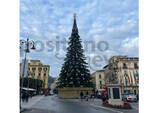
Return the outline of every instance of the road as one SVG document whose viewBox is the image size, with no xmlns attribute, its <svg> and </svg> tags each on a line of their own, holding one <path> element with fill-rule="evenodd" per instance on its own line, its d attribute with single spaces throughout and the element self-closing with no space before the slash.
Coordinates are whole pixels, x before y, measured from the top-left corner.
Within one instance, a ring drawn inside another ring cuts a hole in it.
<svg viewBox="0 0 150 113">
<path fill-rule="evenodd" d="M 119 111 L 114 109 L 104 108 L 99 106 L 99 107 L 94 105 L 86 104 L 83 102 L 77 101 L 73 101 L 66 99 L 59 99 L 54 96 L 41 96 L 37 97 L 33 97 L 31 100 L 33 101 L 30 101 L 30 99 L 28 103 L 23 103 L 22 107 L 26 108 L 28 109 L 23 112 L 24 113 L 126 113 L 126 111 Z M 131 110 L 131 113 L 139 113 L 137 112 L 132 112 Z M 136 105 L 135 106 L 136 108 Z"/>
<path fill-rule="evenodd" d="M 123 113 L 139 113 L 139 103 L 137 102 L 132 102 L 130 103 L 133 109 L 129 110 L 122 110 Z"/>
</svg>

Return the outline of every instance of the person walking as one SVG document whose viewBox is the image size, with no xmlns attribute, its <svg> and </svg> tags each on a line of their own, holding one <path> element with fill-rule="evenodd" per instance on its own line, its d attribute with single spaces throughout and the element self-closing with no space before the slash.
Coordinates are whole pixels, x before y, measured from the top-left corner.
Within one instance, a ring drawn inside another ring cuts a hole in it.
<svg viewBox="0 0 150 113">
<path fill-rule="evenodd" d="M 94 100 L 95 96 L 95 92 L 93 90 L 90 96 L 90 100 Z"/>
<path fill-rule="evenodd" d="M 26 102 L 28 102 L 29 96 L 29 94 L 27 93 L 25 93 L 25 98 Z"/>
<path fill-rule="evenodd" d="M 88 90 L 86 93 L 86 101 L 88 101 Z"/>
<path fill-rule="evenodd" d="M 22 100 L 24 103 L 25 99 L 25 93 L 23 91 L 22 96 Z"/>
<path fill-rule="evenodd" d="M 136 97 L 137 95 L 137 101 L 139 101 L 139 95 L 137 93 Z"/>
<path fill-rule="evenodd" d="M 98 96 L 98 90 L 96 90 L 95 94 L 95 98 L 99 97 Z"/>
<path fill-rule="evenodd" d="M 103 92 L 102 94 L 102 101 L 105 102 L 106 100 L 106 96 Z"/>
<path fill-rule="evenodd" d="M 80 94 L 80 98 L 82 102 L 83 96 L 83 92 L 81 90 Z"/>
</svg>

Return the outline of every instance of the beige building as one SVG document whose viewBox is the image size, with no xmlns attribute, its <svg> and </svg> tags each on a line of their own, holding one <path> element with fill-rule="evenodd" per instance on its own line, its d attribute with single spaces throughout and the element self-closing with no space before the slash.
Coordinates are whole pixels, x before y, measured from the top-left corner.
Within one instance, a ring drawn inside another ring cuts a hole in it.
<svg viewBox="0 0 150 113">
<path fill-rule="evenodd" d="M 40 60 L 30 60 L 30 62 L 28 64 L 28 76 L 26 77 L 34 78 L 35 79 L 39 79 L 43 81 L 43 88 L 46 88 L 44 89 L 48 88 L 48 79 L 50 67 L 49 65 L 45 65 L 40 62 Z M 21 68 L 21 63 L 20 66 Z"/>
<path fill-rule="evenodd" d="M 98 90 L 99 89 L 103 89 L 105 87 L 104 74 L 104 70 L 98 70 L 92 74 L 91 75 L 94 86 L 95 84 L 95 89 Z"/>
<path fill-rule="evenodd" d="M 139 70 L 138 58 L 136 57 L 119 56 L 118 56 L 113 56 L 113 57 L 109 59 L 109 63 L 108 65 L 104 67 L 105 71 L 104 73 L 106 74 L 106 73 L 110 72 L 110 67 L 113 71 L 114 68 L 116 74 L 118 78 L 119 84 L 121 84 L 122 88 L 122 93 L 131 93 L 138 94 L 139 90 L 138 91 L 139 81 L 139 72 L 138 68 Z"/>
</svg>

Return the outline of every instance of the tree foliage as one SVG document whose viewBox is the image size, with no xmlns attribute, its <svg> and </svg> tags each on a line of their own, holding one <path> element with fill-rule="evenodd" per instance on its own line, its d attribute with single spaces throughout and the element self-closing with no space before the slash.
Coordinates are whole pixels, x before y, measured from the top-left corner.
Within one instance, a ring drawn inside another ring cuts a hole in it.
<svg viewBox="0 0 150 113">
<path fill-rule="evenodd" d="M 66 58 L 64 60 L 64 65 L 63 63 L 62 68 L 59 77 L 57 85 L 57 87 L 92 87 L 92 85 L 93 85 L 91 81 L 90 72 L 88 68 L 88 66 L 85 60 L 87 60 L 86 59 L 83 53 L 84 52 L 83 48 L 81 44 L 81 40 L 79 35 L 78 34 L 78 30 L 76 22 L 76 20 L 74 17 L 74 22 L 71 37 L 70 36 L 69 41 L 67 51 Z"/>
<path fill-rule="evenodd" d="M 38 79 L 29 78 L 26 78 L 20 80 L 20 84 L 22 84 L 22 80 L 23 80 L 23 87 L 30 88 L 32 88 L 38 90 L 38 91 L 42 89 L 43 85 L 43 81 Z M 21 87 L 21 86 L 20 85 L 20 87 Z"/>
</svg>

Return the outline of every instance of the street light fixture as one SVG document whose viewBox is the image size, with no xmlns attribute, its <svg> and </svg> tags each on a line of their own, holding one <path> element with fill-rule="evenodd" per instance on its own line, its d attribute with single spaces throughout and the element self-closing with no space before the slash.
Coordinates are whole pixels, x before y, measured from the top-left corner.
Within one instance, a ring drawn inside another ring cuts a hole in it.
<svg viewBox="0 0 150 113">
<path fill-rule="evenodd" d="M 27 76 L 28 80 L 28 85 L 27 86 L 29 92 L 30 84 L 30 75 L 32 74 L 31 71 L 28 71 L 28 78 Z M 32 75 L 31 78 L 32 80 Z"/>
<path fill-rule="evenodd" d="M 30 49 L 31 49 L 35 50 L 36 48 L 35 47 L 35 43 L 32 39 L 30 42 L 28 37 L 27 40 L 20 40 L 20 50 L 21 48 L 24 52 L 25 50 L 25 55 L 23 67 L 23 72 L 21 76 L 20 74 L 21 84 L 20 88 L 21 86 L 20 91 L 20 110 L 21 108 L 21 95 L 23 88 L 24 77 L 25 71 L 26 57 L 27 53 L 31 52 L 30 51 Z M 22 49 L 22 46 L 25 46 L 25 49 Z"/>
</svg>

